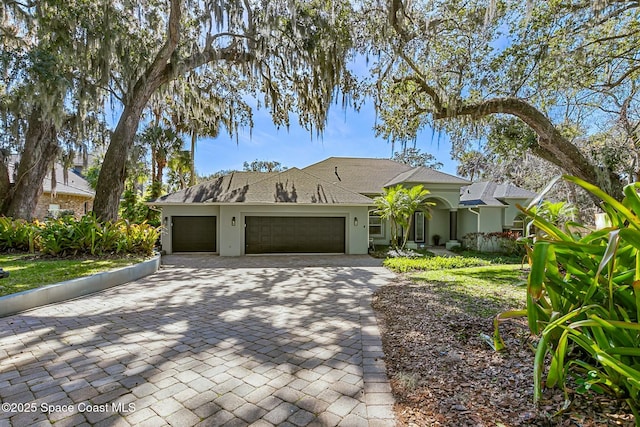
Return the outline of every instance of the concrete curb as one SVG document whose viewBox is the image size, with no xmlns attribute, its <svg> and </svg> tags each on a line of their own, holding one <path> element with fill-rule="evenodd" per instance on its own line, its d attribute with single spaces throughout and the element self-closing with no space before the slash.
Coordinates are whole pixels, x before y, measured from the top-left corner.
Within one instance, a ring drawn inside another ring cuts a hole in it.
<svg viewBox="0 0 640 427">
<path fill-rule="evenodd" d="M 4 317 L 37 307 L 79 297 L 132 281 L 156 272 L 159 268 L 161 256 L 157 255 L 151 259 L 138 264 L 75 279 L 9 295 L 0 297 L 0 317 Z"/>
</svg>

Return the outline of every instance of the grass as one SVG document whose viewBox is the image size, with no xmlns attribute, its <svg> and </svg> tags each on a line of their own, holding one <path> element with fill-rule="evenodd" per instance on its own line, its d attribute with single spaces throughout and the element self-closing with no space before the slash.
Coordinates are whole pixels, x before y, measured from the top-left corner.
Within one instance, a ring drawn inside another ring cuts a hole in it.
<svg viewBox="0 0 640 427">
<path fill-rule="evenodd" d="M 33 255 L 27 254 L 0 254 L 0 267 L 11 274 L 8 278 L 0 279 L 0 296 L 7 295 L 40 287 L 80 277 L 87 276 L 117 268 L 135 264 L 146 259 L 140 256 L 133 257 L 88 259 L 45 259 L 40 258 L 34 259 Z"/>
<path fill-rule="evenodd" d="M 528 272 L 522 269 L 521 265 L 506 264 L 474 267 L 424 271 L 411 273 L 407 276 L 416 284 L 425 283 L 433 284 L 433 290 L 445 297 L 451 304 L 469 314 L 484 317 L 492 316 L 505 307 L 520 308 L 524 306 L 526 298 L 526 287 L 524 283 Z"/>
</svg>

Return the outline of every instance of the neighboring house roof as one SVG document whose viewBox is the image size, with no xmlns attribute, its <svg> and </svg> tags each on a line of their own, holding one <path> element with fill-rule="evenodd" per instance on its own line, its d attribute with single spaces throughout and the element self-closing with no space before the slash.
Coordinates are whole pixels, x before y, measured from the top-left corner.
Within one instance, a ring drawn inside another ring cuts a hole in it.
<svg viewBox="0 0 640 427">
<path fill-rule="evenodd" d="M 333 204 L 372 205 L 371 199 L 340 186 L 321 179 L 297 168 L 292 168 L 279 173 L 233 173 L 159 198 L 149 203 L 157 205 L 179 203 L 245 203 L 268 204 L 286 203 L 307 204 Z"/>
<path fill-rule="evenodd" d="M 95 192 L 91 188 L 88 182 L 81 176 L 70 169 L 68 169 L 68 179 L 65 184 L 63 166 L 56 162 L 55 167 L 56 180 L 55 193 L 60 194 L 83 197 L 91 199 L 95 197 Z M 51 175 L 50 171 L 45 177 L 43 184 L 43 193 L 53 193 Z M 16 155 L 10 157 L 8 166 L 10 181 L 13 182 L 14 171 L 16 163 L 19 159 Z"/>
<path fill-rule="evenodd" d="M 466 185 L 471 182 L 456 176 L 444 173 L 431 168 L 421 166 L 402 173 L 385 183 L 384 187 L 388 187 L 403 183 L 431 183 L 454 184 L 459 184 Z"/>
<path fill-rule="evenodd" d="M 379 194 L 387 182 L 402 173 L 412 170 L 411 166 L 388 159 L 364 158 L 331 157 L 327 159 L 304 168 L 302 170 L 327 181 L 341 186 L 352 191 L 363 194 Z"/>
<path fill-rule="evenodd" d="M 530 199 L 536 196 L 536 193 L 515 186 L 511 184 L 499 184 L 492 182 L 476 182 L 468 186 L 461 188 L 460 206 L 507 206 L 508 204 L 503 200 L 514 199 Z"/>
</svg>

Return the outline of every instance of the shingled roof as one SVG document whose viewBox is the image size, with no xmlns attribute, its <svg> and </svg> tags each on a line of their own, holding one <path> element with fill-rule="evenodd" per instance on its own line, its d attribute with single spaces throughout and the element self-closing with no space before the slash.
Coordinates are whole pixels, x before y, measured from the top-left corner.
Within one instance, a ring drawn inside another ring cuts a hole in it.
<svg viewBox="0 0 640 427">
<path fill-rule="evenodd" d="M 51 177 L 51 173 L 47 173 L 43 181 L 43 192 L 46 193 L 76 196 L 91 199 L 95 198 L 95 192 L 84 178 L 71 169 L 67 170 L 67 179 L 65 182 L 64 169 L 61 164 L 56 163 L 54 167 L 56 180 L 55 191 L 53 189 Z M 13 181 L 14 171 L 19 160 L 19 156 L 13 155 L 9 157 L 8 168 L 10 181 Z"/>
<path fill-rule="evenodd" d="M 470 181 L 460 178 L 456 176 L 444 173 L 431 168 L 420 166 L 399 174 L 384 185 L 386 187 L 392 186 L 403 183 L 430 183 L 457 184 L 466 185 L 470 183 Z"/>
<path fill-rule="evenodd" d="M 285 203 L 308 204 L 336 204 L 359 205 L 372 205 L 371 199 L 340 186 L 324 180 L 296 168 L 292 168 L 279 173 L 255 173 L 237 172 L 159 198 L 149 204 L 200 203 L 242 203 L 265 204 Z"/>
<path fill-rule="evenodd" d="M 245 172 L 234 172 L 202 183 L 161 197 L 151 202 L 161 204 L 186 203 L 229 202 L 234 202 L 243 192 L 242 188 L 247 188 L 255 182 L 264 179 L 269 175 L 275 173 Z"/>
<path fill-rule="evenodd" d="M 536 193 L 518 187 L 511 184 L 499 184 L 492 182 L 476 182 L 468 186 L 461 188 L 460 204 L 464 206 L 505 206 L 509 204 L 502 200 L 510 199 L 530 199 L 536 196 Z"/>
<path fill-rule="evenodd" d="M 352 191 L 363 194 L 379 194 L 386 183 L 395 177 L 404 172 L 412 170 L 410 166 L 388 159 L 364 158 L 331 157 L 327 159 L 304 168 L 302 170 L 318 177 L 322 179 L 341 186 Z"/>
</svg>

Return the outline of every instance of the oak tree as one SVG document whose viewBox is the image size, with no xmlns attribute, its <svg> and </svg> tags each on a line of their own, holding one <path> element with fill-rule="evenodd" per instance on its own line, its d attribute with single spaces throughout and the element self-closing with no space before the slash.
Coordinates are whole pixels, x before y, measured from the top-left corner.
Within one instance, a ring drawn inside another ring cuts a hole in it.
<svg viewBox="0 0 640 427">
<path fill-rule="evenodd" d="M 379 59 L 376 64 L 378 79 L 376 89 L 379 112 L 385 126 L 385 136 L 398 140 L 407 140 L 429 124 L 447 131 L 457 146 L 484 138 L 486 126 L 496 117 L 507 116 L 517 117 L 535 133 L 536 138 L 527 150 L 560 167 L 566 172 L 598 185 L 619 199 L 622 195 L 623 177 L 614 168 L 585 152 L 579 141 L 596 132 L 598 126 L 617 121 L 630 147 L 638 148 L 640 115 L 637 92 L 640 73 L 640 4 L 636 1 L 500 1 L 424 0 L 416 1 L 390 0 L 383 3 L 373 2 L 369 16 L 378 16 L 369 29 Z M 581 129 L 584 133 L 576 134 L 574 129 Z"/>
</svg>

